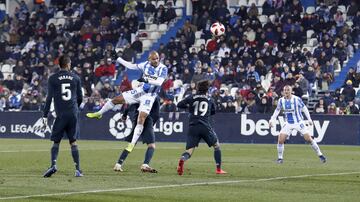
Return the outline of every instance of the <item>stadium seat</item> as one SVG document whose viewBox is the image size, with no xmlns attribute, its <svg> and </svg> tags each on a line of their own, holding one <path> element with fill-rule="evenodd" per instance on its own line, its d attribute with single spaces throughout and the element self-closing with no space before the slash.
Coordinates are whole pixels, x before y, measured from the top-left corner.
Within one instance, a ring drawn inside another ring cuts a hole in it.
<svg viewBox="0 0 360 202">
<path fill-rule="evenodd" d="M 55 18 L 60 18 L 64 17 L 63 12 L 64 11 L 58 11 L 55 16 Z"/>
<path fill-rule="evenodd" d="M 151 1 L 152 4 L 156 6 L 157 5 L 156 1 Z"/>
<path fill-rule="evenodd" d="M 349 20 L 350 21 L 346 21 L 346 24 L 350 27 L 354 26 L 353 25 L 353 21 Z"/>
<path fill-rule="evenodd" d="M 236 11 L 236 9 L 234 8 L 230 8 L 228 9 L 230 13 L 230 15 L 233 15 Z"/>
<path fill-rule="evenodd" d="M 175 10 L 177 17 L 179 17 L 183 16 L 183 9 L 177 9 Z"/>
<path fill-rule="evenodd" d="M 196 31 L 195 33 L 195 37 L 196 39 L 200 39 L 202 34 L 202 31 Z"/>
<path fill-rule="evenodd" d="M 0 4 L 0 10 L 4 10 L 5 12 L 6 8 L 5 4 Z"/>
<path fill-rule="evenodd" d="M 262 7 L 266 0 L 258 0 L 258 2 L 257 6 L 258 6 Z"/>
<path fill-rule="evenodd" d="M 260 15 L 262 16 L 259 16 L 259 20 L 262 24 L 266 24 L 268 20 L 268 16 L 264 15 Z"/>
<path fill-rule="evenodd" d="M 73 15 L 70 17 L 75 18 L 79 16 L 79 11 L 75 11 Z"/>
<path fill-rule="evenodd" d="M 160 0 L 158 1 L 157 2 L 156 6 L 157 8 L 161 5 L 165 5 L 165 2 L 162 0 Z"/>
<path fill-rule="evenodd" d="M 247 6 L 247 0 L 239 0 L 238 5 L 239 6 Z"/>
<path fill-rule="evenodd" d="M 4 73 L 12 73 L 13 71 L 13 67 L 9 64 L 4 64 L 3 66 L 2 64 L 1 71 Z"/>
<path fill-rule="evenodd" d="M 207 42 L 203 39 L 197 39 L 195 43 L 195 46 L 200 47 L 201 45 L 206 43 Z"/>
<path fill-rule="evenodd" d="M 159 31 L 162 32 L 166 32 L 168 28 L 167 24 L 160 24 L 158 28 Z"/>
<path fill-rule="evenodd" d="M 151 32 L 150 37 L 149 35 L 149 39 L 153 40 L 157 40 L 161 37 L 160 36 L 159 32 L 155 31 L 156 32 Z"/>
<path fill-rule="evenodd" d="M 63 27 L 66 21 L 65 18 L 59 18 L 58 20 L 57 18 L 56 25 L 60 25 L 60 23 Z"/>
<path fill-rule="evenodd" d="M 232 89 L 231 87 L 230 94 L 231 96 L 235 98 L 236 92 L 240 89 L 237 87 L 233 87 Z"/>
<path fill-rule="evenodd" d="M 158 25 L 156 24 L 151 24 L 147 30 L 148 31 L 157 31 L 158 29 Z"/>
<path fill-rule="evenodd" d="M 143 43 L 143 47 L 148 49 L 149 48 L 150 48 L 152 44 L 151 40 L 143 40 L 142 43 Z"/>
<path fill-rule="evenodd" d="M 13 79 L 14 73 L 7 72 L 3 72 L 4 79 L 5 78 L 6 78 L 10 75 L 11 75 Z"/>
<path fill-rule="evenodd" d="M 262 15 L 263 10 L 264 9 L 260 7 L 259 9 L 258 7 L 258 11 L 259 15 Z"/>
<path fill-rule="evenodd" d="M 48 20 L 47 25 L 54 24 L 55 25 L 57 20 L 54 18 L 52 18 Z"/>
<path fill-rule="evenodd" d="M 309 44 L 308 45 L 312 47 L 316 46 L 318 44 L 318 40 L 316 38 L 312 38 L 310 39 L 309 40 Z"/>
<path fill-rule="evenodd" d="M 338 11 L 339 9 L 342 13 L 346 13 L 346 7 L 343 5 L 339 5 L 338 7 Z"/>
<path fill-rule="evenodd" d="M 308 30 L 307 33 L 307 37 L 308 39 L 312 38 L 313 33 L 314 35 L 314 30 Z"/>
<path fill-rule="evenodd" d="M 306 12 L 307 14 L 311 14 L 315 13 L 315 7 L 311 6 L 310 6 L 306 8 Z"/>
<path fill-rule="evenodd" d="M 183 0 L 177 0 L 175 4 L 175 7 L 179 8 L 183 8 L 184 7 L 184 3 Z"/>
</svg>

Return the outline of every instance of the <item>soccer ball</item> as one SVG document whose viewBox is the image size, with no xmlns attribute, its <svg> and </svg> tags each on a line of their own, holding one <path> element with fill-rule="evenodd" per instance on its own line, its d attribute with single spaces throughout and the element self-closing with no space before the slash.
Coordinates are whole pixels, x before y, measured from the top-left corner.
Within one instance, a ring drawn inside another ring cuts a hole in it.
<svg viewBox="0 0 360 202">
<path fill-rule="evenodd" d="M 218 22 L 216 22 L 212 24 L 210 30 L 213 36 L 218 37 L 225 34 L 225 27 L 222 23 Z"/>
</svg>

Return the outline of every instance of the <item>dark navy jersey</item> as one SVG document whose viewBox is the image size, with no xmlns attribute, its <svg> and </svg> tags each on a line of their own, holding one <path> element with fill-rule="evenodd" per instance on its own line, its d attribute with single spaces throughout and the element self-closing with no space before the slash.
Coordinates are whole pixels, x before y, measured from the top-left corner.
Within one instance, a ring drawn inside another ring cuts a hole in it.
<svg viewBox="0 0 360 202">
<path fill-rule="evenodd" d="M 53 98 L 54 100 L 54 106 L 57 116 L 61 116 L 63 114 L 67 114 L 71 113 L 76 114 L 78 113 L 78 107 L 81 103 L 83 98 L 82 97 L 81 82 L 79 77 L 75 74 L 65 70 L 61 70 L 56 73 L 50 76 L 48 80 L 48 92 L 44 109 L 44 117 L 47 117 L 50 107 Z"/>
<path fill-rule="evenodd" d="M 184 109 L 188 108 L 189 109 L 190 117 L 189 123 L 190 125 L 194 125 L 200 123 L 205 125 L 211 127 L 211 123 L 210 118 L 211 115 L 215 114 L 215 104 L 213 100 L 206 95 L 190 95 L 178 103 L 176 107 Z"/>
<path fill-rule="evenodd" d="M 137 121 L 138 116 L 139 112 L 138 111 L 139 103 L 135 103 L 135 104 L 130 105 L 124 110 L 123 115 L 124 116 L 130 115 L 129 116 L 131 120 L 131 121 L 136 123 Z M 153 122 L 153 124 L 155 124 L 159 118 L 160 103 L 160 99 L 157 97 L 154 102 L 148 117 L 152 118 Z"/>
</svg>

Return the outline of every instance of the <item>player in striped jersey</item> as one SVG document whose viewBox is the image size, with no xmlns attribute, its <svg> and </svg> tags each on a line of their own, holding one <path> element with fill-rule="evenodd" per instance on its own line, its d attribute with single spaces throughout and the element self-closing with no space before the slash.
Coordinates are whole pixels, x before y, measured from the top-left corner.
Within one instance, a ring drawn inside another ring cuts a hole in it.
<svg viewBox="0 0 360 202">
<path fill-rule="evenodd" d="M 291 133 L 294 129 L 295 130 L 301 133 L 306 141 L 308 142 L 319 157 L 321 162 L 324 163 L 326 162 L 326 157 L 322 153 L 319 147 L 316 142 L 311 136 L 309 131 L 304 122 L 304 118 L 302 114 L 303 111 L 309 123 L 309 125 L 313 125 L 308 109 L 300 98 L 292 94 L 292 90 L 291 86 L 287 85 L 283 87 L 284 97 L 279 99 L 277 107 L 274 112 L 269 123 L 271 128 L 274 124 L 273 124 L 282 109 L 285 116 L 286 122 L 280 132 L 278 139 L 277 149 L 278 153 L 278 158 L 277 163 L 283 163 L 284 144 L 286 139 Z"/>
<path fill-rule="evenodd" d="M 127 91 L 107 102 L 98 112 L 92 113 L 86 113 L 87 117 L 92 118 L 101 118 L 102 114 L 114 108 L 115 105 L 118 105 L 121 109 L 121 105 L 126 103 L 130 105 L 136 103 L 141 103 L 138 109 L 139 113 L 136 126 L 134 132 L 132 140 L 129 144 L 126 149 L 130 152 L 132 151 L 143 130 L 145 121 L 147 117 L 151 110 L 153 104 L 160 91 L 161 87 L 167 76 L 168 69 L 165 65 L 160 63 L 158 53 L 155 51 L 153 51 L 149 54 L 148 61 L 139 64 L 135 64 L 126 61 L 120 57 L 116 61 L 121 64 L 130 69 L 136 70 L 140 70 L 143 76 L 139 81 L 143 83 L 139 87 L 133 90 Z"/>
</svg>

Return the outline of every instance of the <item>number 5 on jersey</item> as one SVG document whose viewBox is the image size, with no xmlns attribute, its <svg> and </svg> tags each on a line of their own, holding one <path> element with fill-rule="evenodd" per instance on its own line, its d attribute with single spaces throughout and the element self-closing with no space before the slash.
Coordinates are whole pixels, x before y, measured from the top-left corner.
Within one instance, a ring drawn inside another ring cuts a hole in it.
<svg viewBox="0 0 360 202">
<path fill-rule="evenodd" d="M 61 83 L 61 87 L 62 99 L 65 101 L 67 101 L 71 99 L 71 96 L 70 83 L 63 83 L 62 85 Z"/>
</svg>

